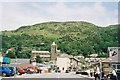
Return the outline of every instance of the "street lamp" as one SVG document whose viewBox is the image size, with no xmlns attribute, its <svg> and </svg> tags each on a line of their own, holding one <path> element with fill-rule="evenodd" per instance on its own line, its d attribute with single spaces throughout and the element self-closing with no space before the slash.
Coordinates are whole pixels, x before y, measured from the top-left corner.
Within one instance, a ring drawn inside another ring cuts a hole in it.
<svg viewBox="0 0 120 80">
<path fill-rule="evenodd" d="M 111 60 L 112 60 L 110 57 L 109 61 L 110 59 L 110 70 L 112 70 Z"/>
<path fill-rule="evenodd" d="M 15 65 L 15 70 L 16 72 L 14 77 L 18 76 L 17 75 L 17 67 L 16 69 L 17 65 L 17 57 L 16 52 L 16 48 L 14 48 L 14 52 L 15 58 L 15 63 L 14 67 Z"/>
<path fill-rule="evenodd" d="M 101 80 L 102 76 L 102 66 L 101 59 L 99 60 L 100 62 L 100 80 Z"/>
</svg>

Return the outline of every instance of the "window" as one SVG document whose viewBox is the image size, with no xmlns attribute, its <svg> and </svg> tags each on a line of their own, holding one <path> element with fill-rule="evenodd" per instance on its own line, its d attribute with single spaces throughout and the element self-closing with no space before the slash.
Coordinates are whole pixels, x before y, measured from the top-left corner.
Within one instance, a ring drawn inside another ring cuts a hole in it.
<svg viewBox="0 0 120 80">
<path fill-rule="evenodd" d="M 116 65 L 112 65 L 114 66 L 112 67 L 116 69 Z"/>
<path fill-rule="evenodd" d="M 120 65 L 117 65 L 117 69 L 120 69 Z"/>
<path fill-rule="evenodd" d="M 120 69 L 118 70 L 116 71 L 120 73 Z"/>
<path fill-rule="evenodd" d="M 119 72 L 120 72 L 120 64 L 114 64 L 112 65 L 114 69 L 115 68 L 116 71 Z"/>
</svg>

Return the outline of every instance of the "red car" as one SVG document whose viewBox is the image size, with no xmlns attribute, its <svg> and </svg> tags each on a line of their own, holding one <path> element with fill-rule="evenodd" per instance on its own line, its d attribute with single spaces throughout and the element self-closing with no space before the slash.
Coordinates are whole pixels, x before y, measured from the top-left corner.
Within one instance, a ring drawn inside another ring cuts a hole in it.
<svg viewBox="0 0 120 80">
<path fill-rule="evenodd" d="M 25 73 L 25 70 L 21 68 L 17 68 L 17 72 L 21 75 Z"/>
</svg>

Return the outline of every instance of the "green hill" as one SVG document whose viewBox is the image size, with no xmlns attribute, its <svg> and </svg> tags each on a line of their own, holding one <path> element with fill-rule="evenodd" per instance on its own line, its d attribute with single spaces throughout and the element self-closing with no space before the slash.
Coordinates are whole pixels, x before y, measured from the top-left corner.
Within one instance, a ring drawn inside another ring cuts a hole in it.
<svg viewBox="0 0 120 80">
<path fill-rule="evenodd" d="M 23 26 L 17 29 L 18 30 L 8 31 L 2 31 L 2 47 L 4 51 L 9 48 L 15 48 L 16 53 L 17 57 L 22 58 L 29 58 L 32 50 L 49 50 L 50 52 L 50 46 L 54 40 L 57 43 L 58 47 L 61 51 L 62 52 L 64 52 L 68 54 L 77 55 L 81 55 L 88 56 L 93 53 L 99 54 L 99 58 L 100 56 L 104 57 L 108 55 L 103 53 L 107 53 L 107 48 L 111 46 L 111 47 L 115 46 L 119 46 L 118 43 L 118 31 L 120 31 L 118 28 L 119 25 L 111 25 L 107 27 L 103 27 L 97 26 L 93 24 L 88 22 L 78 21 L 70 21 L 68 22 L 49 22 L 43 23 L 27 26 Z"/>
</svg>

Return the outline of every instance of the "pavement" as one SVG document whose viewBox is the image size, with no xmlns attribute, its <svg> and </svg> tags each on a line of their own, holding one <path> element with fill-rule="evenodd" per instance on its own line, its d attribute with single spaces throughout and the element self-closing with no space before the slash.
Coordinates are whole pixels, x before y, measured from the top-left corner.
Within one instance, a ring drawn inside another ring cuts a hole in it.
<svg viewBox="0 0 120 80">
<path fill-rule="evenodd" d="M 91 77 L 87 75 L 83 75 L 79 74 L 81 76 L 85 78 L 94 79 L 96 77 Z"/>
</svg>

